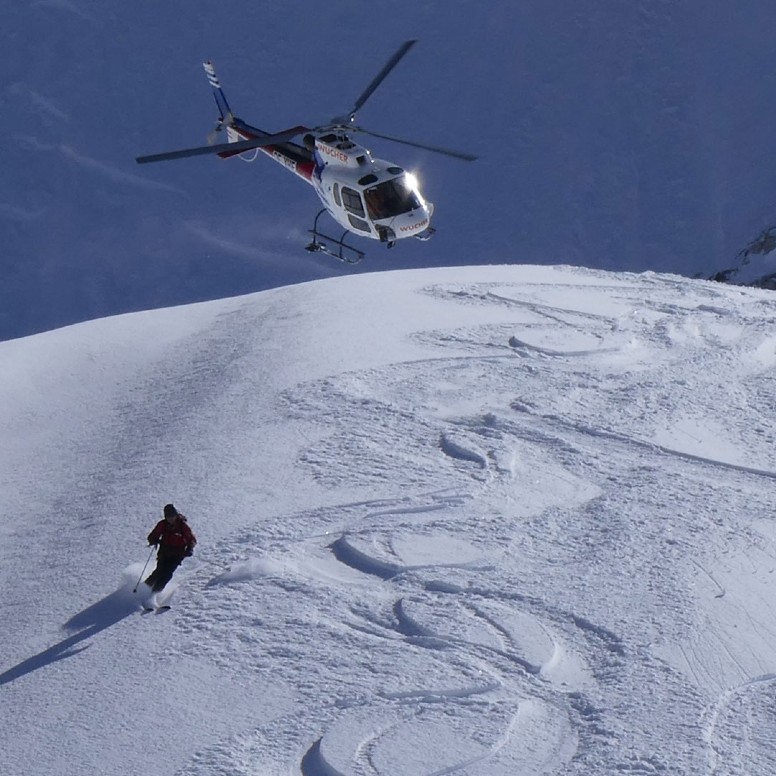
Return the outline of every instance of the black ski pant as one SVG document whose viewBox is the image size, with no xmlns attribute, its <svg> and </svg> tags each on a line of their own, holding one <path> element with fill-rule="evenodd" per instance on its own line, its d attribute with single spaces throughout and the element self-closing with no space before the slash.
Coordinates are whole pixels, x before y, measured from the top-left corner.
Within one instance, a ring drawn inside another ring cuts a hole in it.
<svg viewBox="0 0 776 776">
<path fill-rule="evenodd" d="M 155 592 L 161 591 L 165 587 L 172 577 L 175 571 L 182 562 L 184 558 L 183 556 L 157 556 L 157 564 L 154 570 L 144 582 Z"/>
</svg>

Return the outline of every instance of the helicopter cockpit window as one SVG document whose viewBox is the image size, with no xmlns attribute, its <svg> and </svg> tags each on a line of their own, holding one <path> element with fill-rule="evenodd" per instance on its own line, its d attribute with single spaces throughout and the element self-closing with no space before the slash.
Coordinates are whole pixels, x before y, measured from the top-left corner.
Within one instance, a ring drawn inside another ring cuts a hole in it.
<svg viewBox="0 0 776 776">
<path fill-rule="evenodd" d="M 333 186 L 333 195 L 336 203 L 340 208 L 342 205 L 342 201 L 341 201 L 339 184 L 335 182 Z"/>
<path fill-rule="evenodd" d="M 377 185 L 368 189 L 364 192 L 368 211 L 371 218 L 375 220 L 390 218 L 413 210 L 420 207 L 422 203 L 415 189 L 406 175 L 396 178 Z"/>
<path fill-rule="evenodd" d="M 361 217 L 365 216 L 364 205 L 358 192 L 347 187 L 343 187 L 341 193 L 344 206 L 346 210 L 355 215 Z"/>
</svg>

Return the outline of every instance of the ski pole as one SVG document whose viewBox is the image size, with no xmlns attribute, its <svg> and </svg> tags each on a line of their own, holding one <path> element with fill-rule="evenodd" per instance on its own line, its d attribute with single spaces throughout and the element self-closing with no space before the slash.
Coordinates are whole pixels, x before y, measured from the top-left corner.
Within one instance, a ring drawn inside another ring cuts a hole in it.
<svg viewBox="0 0 776 776">
<path fill-rule="evenodd" d="M 150 562 L 151 558 L 156 547 L 152 545 L 151 551 L 148 557 L 142 570 L 139 578 L 132 592 L 135 593 L 137 592 L 137 589 L 142 579 L 149 562 Z"/>
</svg>

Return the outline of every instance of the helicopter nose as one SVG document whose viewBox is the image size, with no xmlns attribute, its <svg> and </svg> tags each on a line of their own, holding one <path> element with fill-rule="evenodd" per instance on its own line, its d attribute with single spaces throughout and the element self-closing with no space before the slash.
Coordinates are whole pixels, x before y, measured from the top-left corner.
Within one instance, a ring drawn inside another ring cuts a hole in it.
<svg viewBox="0 0 776 776">
<path fill-rule="evenodd" d="M 433 206 L 425 205 L 410 212 L 396 217 L 391 223 L 391 227 L 398 238 L 418 235 L 430 228 L 430 221 L 433 210 Z"/>
</svg>

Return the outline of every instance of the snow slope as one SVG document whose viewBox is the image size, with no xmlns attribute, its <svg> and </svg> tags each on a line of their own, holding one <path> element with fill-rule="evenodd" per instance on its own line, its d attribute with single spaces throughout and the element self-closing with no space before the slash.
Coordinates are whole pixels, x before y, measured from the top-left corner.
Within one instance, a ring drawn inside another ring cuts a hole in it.
<svg viewBox="0 0 776 776">
<path fill-rule="evenodd" d="M 617 274 L 568 267 L 495 266 L 369 274 L 269 290 L 246 297 L 108 318 L 0 344 L 0 531 L 0 747 L 7 776 L 298 774 L 305 776 L 505 776 L 543 774 L 766 774 L 776 772 L 773 693 L 776 682 L 773 492 L 776 464 L 773 415 L 776 301 L 772 294 L 657 274 Z M 176 575 L 172 611 L 143 616 L 131 591 L 147 557 L 144 538 L 169 500 L 188 515 L 201 544 Z"/>
<path fill-rule="evenodd" d="M 772 162 L 776 50 L 772 44 L 773 0 L 741 0 L 710 5 L 707 0 L 522 1 L 402 0 L 379 4 L 342 0 L 323 9 L 309 0 L 257 4 L 225 0 L 216 7 L 179 0 L 42 0 L 2 4 L 0 19 L 4 140 L 0 148 L 0 273 L 0 340 L 111 314 L 230 296 L 311 279 L 396 268 L 503 263 L 573 264 L 623 270 L 653 270 L 707 275 L 728 267 L 741 248 L 774 222 L 776 171 Z M 201 144 L 214 125 L 215 108 L 200 62 L 213 59 L 233 107 L 244 119 L 270 130 L 327 120 L 346 111 L 399 44 L 412 37 L 420 42 L 361 111 L 358 122 L 378 132 L 478 152 L 481 159 L 472 165 L 375 140 L 375 153 L 416 171 L 435 210 L 436 238 L 427 244 L 404 244 L 389 253 L 375 244 L 361 269 L 346 268 L 301 250 L 319 203 L 311 190 L 263 157 L 254 164 L 205 158 L 141 168 L 134 163 L 136 155 Z"/>
</svg>

